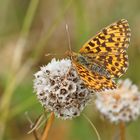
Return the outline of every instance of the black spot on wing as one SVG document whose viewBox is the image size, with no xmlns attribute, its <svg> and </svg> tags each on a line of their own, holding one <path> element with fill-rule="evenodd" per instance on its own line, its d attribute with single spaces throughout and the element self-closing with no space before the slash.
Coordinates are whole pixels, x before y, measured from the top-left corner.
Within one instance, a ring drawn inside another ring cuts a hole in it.
<svg viewBox="0 0 140 140">
<path fill-rule="evenodd" d="M 88 44 L 93 47 L 96 45 L 94 43 L 90 41 Z"/>
</svg>

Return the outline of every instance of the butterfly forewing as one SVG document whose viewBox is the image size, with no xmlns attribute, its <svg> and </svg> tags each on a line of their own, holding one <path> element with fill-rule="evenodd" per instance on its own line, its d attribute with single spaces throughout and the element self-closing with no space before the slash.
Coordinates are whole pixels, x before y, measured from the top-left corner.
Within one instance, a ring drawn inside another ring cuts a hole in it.
<svg viewBox="0 0 140 140">
<path fill-rule="evenodd" d="M 126 48 L 127 50 L 130 40 L 130 29 L 127 20 L 123 19 L 116 22 L 114 23 L 101 30 L 96 36 L 91 39 L 80 49 L 79 53 L 85 57 L 91 62 L 89 63 L 94 63 L 98 62 L 101 65 L 105 67 L 108 72 L 109 72 L 111 77 L 119 77 L 123 74 L 124 74 L 128 67 L 128 57 L 126 53 Z"/>
<path fill-rule="evenodd" d="M 105 67 L 110 74 L 110 76 L 113 78 L 115 78 L 113 77 L 118 78 L 123 75 L 126 71 L 129 65 L 128 60 L 128 56 L 125 50 L 124 52 L 123 52 L 119 54 L 114 54 L 116 55 L 111 54 L 107 56 L 100 56 L 100 55 L 96 57 L 96 60 Z"/>
<path fill-rule="evenodd" d="M 128 20 L 123 19 L 110 25 L 103 29 L 96 35 L 92 38 L 86 43 L 84 45 L 80 50 L 79 53 L 83 54 L 94 53 L 107 52 L 109 53 L 110 52 L 112 53 L 118 51 L 124 51 L 122 50 L 127 49 L 130 41 L 130 30 L 129 25 L 127 21 Z"/>
</svg>

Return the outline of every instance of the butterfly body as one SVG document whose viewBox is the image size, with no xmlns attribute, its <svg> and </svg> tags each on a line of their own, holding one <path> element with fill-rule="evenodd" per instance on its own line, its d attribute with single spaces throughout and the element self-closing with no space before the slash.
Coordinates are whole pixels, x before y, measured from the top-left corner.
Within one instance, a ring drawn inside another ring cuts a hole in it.
<svg viewBox="0 0 140 140">
<path fill-rule="evenodd" d="M 84 66 L 88 69 L 93 72 L 95 72 L 101 75 L 107 77 L 105 78 L 110 78 L 110 74 L 109 73 L 105 68 L 104 66 L 99 64 L 93 59 L 91 63 L 91 59 L 90 61 L 87 57 L 86 59 L 86 56 L 82 56 L 81 54 L 74 54 L 76 55 L 75 60 L 76 61 L 80 64 Z"/>
<path fill-rule="evenodd" d="M 128 62 L 128 56 L 126 51 L 128 47 L 130 40 L 130 29 L 127 20 L 123 19 L 120 20 L 108 26 L 103 29 L 87 42 L 84 45 L 80 50 L 79 53 L 70 52 L 72 53 L 70 55 L 72 59 L 72 62 L 77 71 L 77 72 L 84 83 L 87 87 L 92 89 L 97 92 L 102 91 L 108 89 L 112 89 L 116 88 L 116 84 L 113 80 L 114 78 L 118 78 L 123 75 L 126 71 L 128 67 L 129 63 Z"/>
<path fill-rule="evenodd" d="M 109 73 L 105 68 L 104 66 L 101 66 L 95 63 L 94 66 L 93 64 L 91 68 L 92 72 L 95 72 L 101 75 L 107 77 L 105 78 L 110 78 L 110 74 Z"/>
</svg>

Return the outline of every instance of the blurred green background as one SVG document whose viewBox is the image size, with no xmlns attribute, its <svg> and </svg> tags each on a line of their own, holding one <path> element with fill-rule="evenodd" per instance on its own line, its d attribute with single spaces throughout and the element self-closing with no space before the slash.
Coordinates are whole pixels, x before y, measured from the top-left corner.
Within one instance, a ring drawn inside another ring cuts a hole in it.
<svg viewBox="0 0 140 140">
<path fill-rule="evenodd" d="M 45 65 L 51 60 L 53 56 L 46 57 L 45 54 L 49 53 L 56 54 L 56 58 L 65 58 L 65 53 L 68 49 L 68 40 L 66 33 L 65 25 L 68 24 L 70 34 L 72 50 L 77 52 L 82 45 L 92 36 L 102 28 L 121 18 L 127 19 L 130 25 L 132 32 L 131 43 L 128 50 L 130 65 L 128 71 L 122 78 L 129 78 L 140 87 L 140 38 L 140 1 L 138 0 L 87 0 L 20 0 L 1 0 L 0 3 L 0 74 L 0 139 L 9 140 L 35 140 L 33 134 L 26 134 L 30 129 L 30 125 L 25 114 L 27 112 L 31 119 L 35 121 L 39 115 L 44 111 L 36 98 L 35 93 L 33 93 L 33 81 L 34 77 L 33 74 L 38 71 L 40 66 Z M 56 119 L 50 132 L 49 139 L 54 140 L 98 140 L 90 125 L 85 119 L 84 117 L 80 116 L 80 117 L 70 120 L 63 121 L 59 119 Z M 96 127 L 100 135 L 102 140 L 109 140 L 113 139 L 115 134 L 118 130 L 118 126 L 112 125 L 107 121 L 100 117 L 100 115 L 95 108 L 93 103 L 85 109 L 85 113 L 89 116 L 93 123 Z M 126 136 L 128 140 L 138 140 L 140 137 L 140 119 L 127 125 Z"/>
</svg>

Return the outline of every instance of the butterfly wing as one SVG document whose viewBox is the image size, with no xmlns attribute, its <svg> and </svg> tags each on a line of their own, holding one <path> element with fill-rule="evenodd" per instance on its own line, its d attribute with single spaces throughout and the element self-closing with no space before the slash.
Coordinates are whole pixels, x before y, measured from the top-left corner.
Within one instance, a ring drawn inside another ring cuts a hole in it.
<svg viewBox="0 0 140 140">
<path fill-rule="evenodd" d="M 96 36 L 91 39 L 80 49 L 79 53 L 84 56 L 92 63 L 93 61 L 96 62 L 96 61 L 105 67 L 112 77 L 119 77 L 127 70 L 128 66 L 128 57 L 126 51 L 129 45 L 131 33 L 130 35 L 130 29 L 127 20 L 123 19 L 120 20 L 110 25 L 100 31 Z"/>
<path fill-rule="evenodd" d="M 86 86 L 97 92 L 104 91 L 106 89 L 114 89 L 116 88 L 116 84 L 115 83 L 111 78 L 107 78 L 98 74 L 99 73 L 92 72 L 86 68 L 86 67 L 75 61 L 73 61 L 73 64 L 76 69 L 78 74 L 83 81 Z"/>
<path fill-rule="evenodd" d="M 107 70 L 110 74 L 110 75 L 113 79 L 114 77 L 117 78 L 118 78 L 123 75 L 126 71 L 129 65 L 128 60 L 128 56 L 126 52 L 126 51 L 123 52 L 119 54 L 117 54 L 113 55 L 115 54 L 110 54 L 106 56 L 101 55 L 103 56 L 98 55 L 100 56 L 96 56 L 95 61 L 99 61 L 97 62 L 99 63 L 104 66 L 105 66 Z"/>
</svg>

